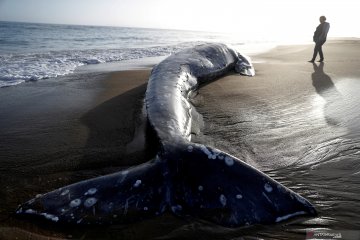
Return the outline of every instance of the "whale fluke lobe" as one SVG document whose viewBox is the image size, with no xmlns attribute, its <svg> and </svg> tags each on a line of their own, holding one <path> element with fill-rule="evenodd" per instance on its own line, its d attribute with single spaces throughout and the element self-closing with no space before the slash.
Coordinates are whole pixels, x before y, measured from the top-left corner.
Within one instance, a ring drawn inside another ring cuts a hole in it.
<svg viewBox="0 0 360 240">
<path fill-rule="evenodd" d="M 313 206 L 305 199 L 269 177 L 263 173 L 240 160 L 235 157 L 213 148 L 202 145 L 193 144 L 188 146 L 184 146 L 182 151 L 177 147 L 171 151 L 175 152 L 169 155 L 173 156 L 176 151 L 176 160 L 169 162 L 172 175 L 173 188 L 172 201 L 173 211 L 176 215 L 183 216 L 191 215 L 205 220 L 229 227 L 233 227 L 256 224 L 266 224 L 278 222 L 286 220 L 291 217 L 300 215 L 315 216 L 316 212 Z"/>
<path fill-rule="evenodd" d="M 166 194 L 163 176 L 162 162 L 155 160 L 149 162 L 117 173 L 99 177 L 70 185 L 45 194 L 37 197 L 20 206 L 17 211 L 17 214 L 25 216 L 33 216 L 47 219 L 54 222 L 85 225 L 90 224 L 96 224 L 129 223 L 161 214 L 165 209 L 166 204 L 164 195 Z"/>
<path fill-rule="evenodd" d="M 157 153 L 153 160 L 135 167 L 109 175 L 99 177 L 70 185 L 37 197 L 21 205 L 17 211 L 17 215 L 36 216 L 55 222 L 74 224 L 99 224 L 128 223 L 159 215 L 168 210 L 179 217 L 193 216 L 228 227 L 234 227 L 247 225 L 277 223 L 296 216 L 316 216 L 316 210 L 307 200 L 248 164 L 218 149 L 191 142 L 191 133 L 195 126 L 196 119 L 200 119 L 190 101 L 193 92 L 197 90 L 201 84 L 206 83 L 230 72 L 235 71 L 243 75 L 254 76 L 255 71 L 249 58 L 223 44 L 211 43 L 184 50 L 169 57 L 154 67 L 150 76 L 146 92 L 145 102 L 150 129 L 156 143 Z"/>
</svg>

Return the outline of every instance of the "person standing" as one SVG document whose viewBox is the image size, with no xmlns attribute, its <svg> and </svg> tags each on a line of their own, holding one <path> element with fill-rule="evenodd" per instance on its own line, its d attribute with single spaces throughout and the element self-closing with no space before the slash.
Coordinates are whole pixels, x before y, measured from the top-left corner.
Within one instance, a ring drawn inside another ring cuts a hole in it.
<svg viewBox="0 0 360 240">
<path fill-rule="evenodd" d="M 320 23 L 316 29 L 315 33 L 314 31 L 313 41 L 315 42 L 315 46 L 313 56 L 311 60 L 308 62 L 314 62 L 317 56 L 318 53 L 320 57 L 320 60 L 317 62 L 323 62 L 324 60 L 324 58 L 322 50 L 322 46 L 326 41 L 328 30 L 329 32 L 330 25 L 327 21 L 326 23 L 326 18 L 325 16 L 321 16 L 319 20 L 320 20 Z"/>
</svg>

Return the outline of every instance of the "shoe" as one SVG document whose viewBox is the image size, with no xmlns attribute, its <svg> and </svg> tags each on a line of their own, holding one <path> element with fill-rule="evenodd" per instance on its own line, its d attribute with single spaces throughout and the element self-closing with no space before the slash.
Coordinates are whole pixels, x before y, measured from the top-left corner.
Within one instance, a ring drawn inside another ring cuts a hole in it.
<svg viewBox="0 0 360 240">
<path fill-rule="evenodd" d="M 307 62 L 314 63 L 314 60 L 311 60 Z"/>
<path fill-rule="evenodd" d="M 317 61 L 319 62 L 323 62 L 324 59 L 320 59 L 320 60 Z"/>
</svg>

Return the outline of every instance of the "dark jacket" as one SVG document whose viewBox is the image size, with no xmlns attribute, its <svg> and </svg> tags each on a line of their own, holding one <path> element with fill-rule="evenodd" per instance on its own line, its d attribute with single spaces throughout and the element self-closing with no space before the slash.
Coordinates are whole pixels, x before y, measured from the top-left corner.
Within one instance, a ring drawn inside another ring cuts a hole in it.
<svg viewBox="0 0 360 240">
<path fill-rule="evenodd" d="M 328 30 L 329 32 L 330 24 L 328 22 L 324 22 L 320 24 L 319 24 L 314 33 L 313 40 L 316 43 L 320 42 L 324 42 L 326 41 Z"/>
</svg>

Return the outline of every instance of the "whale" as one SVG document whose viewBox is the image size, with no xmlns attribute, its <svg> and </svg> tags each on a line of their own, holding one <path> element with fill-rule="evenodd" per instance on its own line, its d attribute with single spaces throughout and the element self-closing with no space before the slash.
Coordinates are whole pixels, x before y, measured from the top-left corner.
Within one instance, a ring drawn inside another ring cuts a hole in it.
<svg viewBox="0 0 360 240">
<path fill-rule="evenodd" d="M 193 135 L 198 133 L 195 126 L 199 115 L 191 102 L 194 95 L 201 86 L 217 79 L 223 75 L 236 72 L 248 77 L 255 76 L 255 71 L 250 58 L 221 43 L 204 43 L 169 56 L 153 68 L 149 78 L 144 101 L 152 145 L 155 150 L 152 158 L 142 164 L 111 174 L 81 181 L 35 197 L 19 206 L 15 213 L 21 217 L 37 217 L 57 224 L 90 225 L 127 224 L 158 216 L 168 211 L 180 218 L 196 218 L 226 227 L 238 227 L 259 224 L 273 224 L 297 217 L 311 217 L 317 214 L 313 205 L 306 199 L 247 163 L 238 158 L 213 147 L 191 142 Z"/>
</svg>

